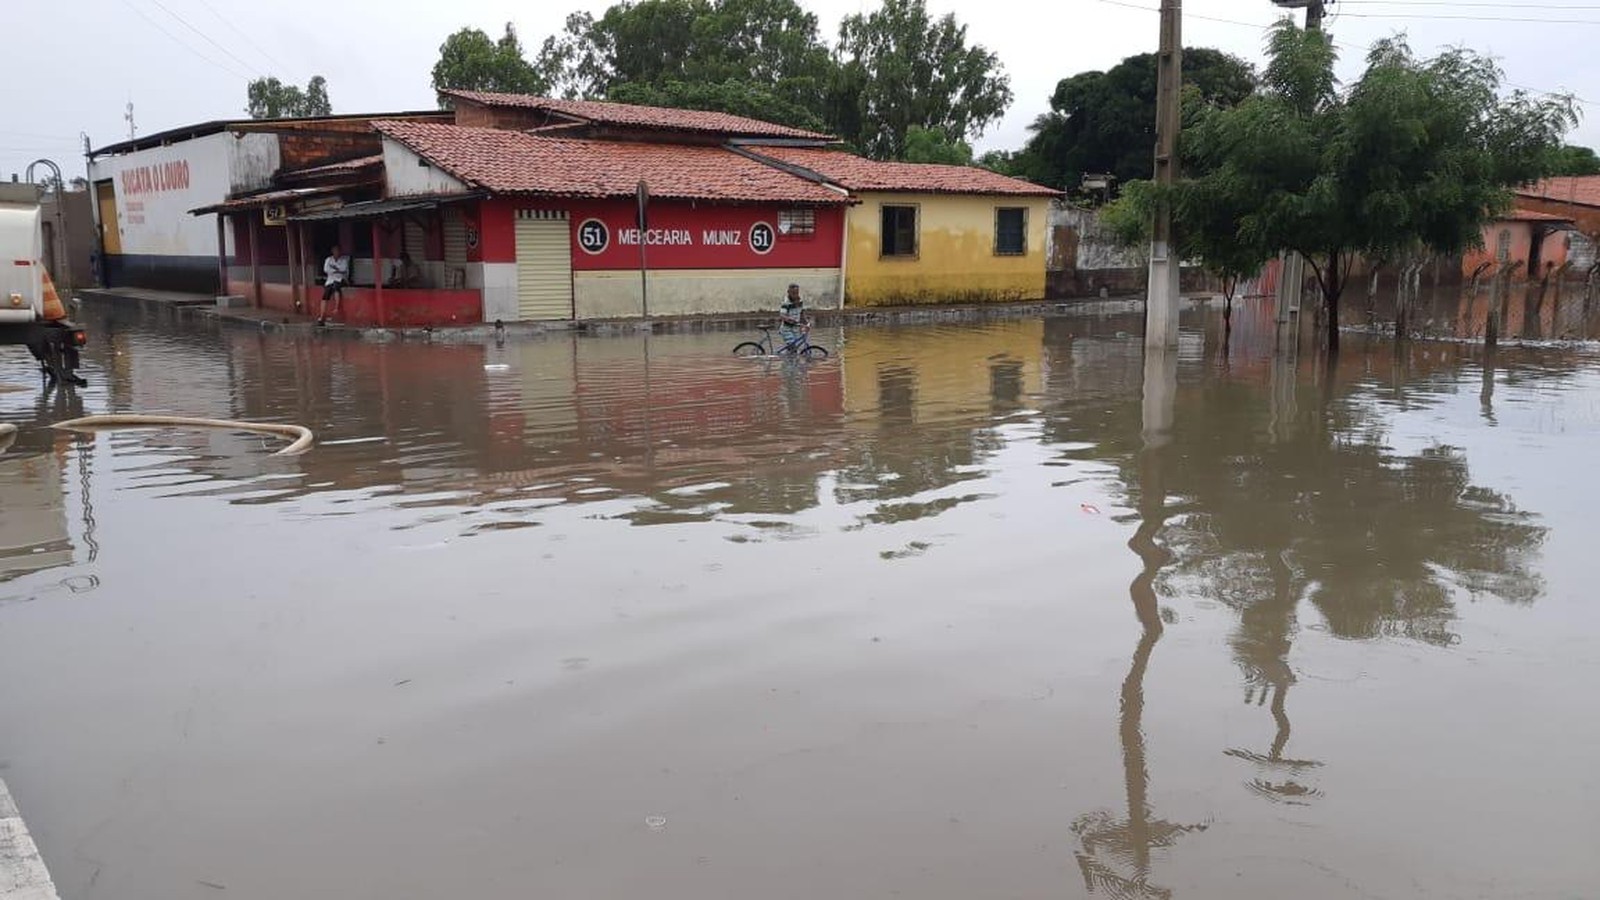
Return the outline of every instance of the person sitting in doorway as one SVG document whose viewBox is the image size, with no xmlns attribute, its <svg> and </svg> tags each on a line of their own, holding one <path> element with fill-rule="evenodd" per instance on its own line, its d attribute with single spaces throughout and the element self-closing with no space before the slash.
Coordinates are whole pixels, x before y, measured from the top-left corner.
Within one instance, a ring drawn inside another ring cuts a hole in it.
<svg viewBox="0 0 1600 900">
<path fill-rule="evenodd" d="M 386 286 L 398 288 L 413 288 L 421 286 L 421 274 L 420 269 L 413 261 L 408 252 L 401 251 L 398 259 L 393 266 Z"/>
<path fill-rule="evenodd" d="M 350 258 L 342 254 L 339 245 L 334 244 L 324 263 L 325 284 L 317 324 L 321 326 L 326 324 L 328 313 L 328 300 L 335 297 L 335 310 L 342 313 L 343 288 L 348 283 L 350 275 Z"/>
<path fill-rule="evenodd" d="M 793 347 L 799 343 L 808 326 L 804 318 L 804 308 L 799 285 L 791 283 L 788 287 L 785 298 L 779 309 L 780 320 L 779 333 L 786 347 Z"/>
</svg>

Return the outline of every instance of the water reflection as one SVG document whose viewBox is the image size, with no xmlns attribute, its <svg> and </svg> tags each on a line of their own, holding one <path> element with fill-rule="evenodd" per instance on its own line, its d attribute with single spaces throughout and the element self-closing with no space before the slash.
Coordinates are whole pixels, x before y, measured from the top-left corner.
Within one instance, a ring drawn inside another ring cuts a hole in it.
<svg viewBox="0 0 1600 900">
<path fill-rule="evenodd" d="M 88 480 L 90 460 L 70 451 L 71 436 L 49 428 L 50 423 L 83 414 L 82 398 L 67 390 L 40 390 L 36 392 L 18 391 L 1 414 L 0 421 L 18 426 L 18 430 L 0 450 L 0 583 L 74 562 L 75 545 L 68 522 L 68 481 L 75 473 Z M 33 393 L 31 405 L 23 395 Z M 85 509 L 85 517 L 92 517 L 92 511 Z M 92 542 L 92 528 L 85 533 Z"/>
<path fill-rule="evenodd" d="M 1143 721 L 1146 675 L 1154 649 L 1163 635 L 1163 617 L 1155 586 L 1159 571 L 1173 559 L 1171 553 L 1156 541 L 1167 522 L 1166 456 L 1171 452 L 1177 365 L 1176 354 L 1157 351 L 1145 356 L 1141 410 L 1143 422 L 1142 445 L 1136 455 L 1137 485 L 1131 487 L 1140 521 L 1128 545 L 1139 559 L 1142 567 L 1128 588 L 1140 634 L 1120 693 L 1119 728 L 1127 816 L 1120 819 L 1103 810 L 1083 815 L 1072 825 L 1081 845 L 1076 857 L 1087 890 L 1119 898 L 1145 897 L 1168 898 L 1173 892 L 1152 883 L 1152 851 L 1170 849 L 1184 833 L 1205 829 L 1203 824 L 1180 825 L 1154 816 L 1149 799 L 1150 778 Z"/>
<path fill-rule="evenodd" d="M 129 682 L 125 728 L 145 744 L 62 758 L 56 746 L 98 747 L 55 719 L 97 722 L 104 686 L 63 680 L 34 709 L 20 693 L 2 711 L 35 717 L 0 743 L 79 796 L 54 825 L 89 846 L 199 843 L 266 885 L 284 876 L 249 852 L 250 824 L 299 814 L 250 788 L 296 778 L 335 799 L 307 854 L 362 833 L 383 844 L 391 799 L 425 794 L 441 821 L 479 823 L 514 856 L 535 845 L 569 861 L 633 851 L 633 836 L 718 864 L 645 861 L 634 874 L 715 879 L 723 860 L 805 845 L 807 864 L 906 885 L 944 865 L 969 866 L 987 807 L 995 843 L 1039 844 L 1040 869 L 995 865 L 995 892 L 1046 896 L 1079 877 L 1093 896 L 1165 898 L 1255 850 L 1252 815 L 1307 865 L 1359 838 L 1397 842 L 1366 782 L 1379 782 L 1330 731 L 1427 741 L 1428 710 L 1397 726 L 1318 699 L 1304 660 L 1328 647 L 1464 658 L 1473 599 L 1544 610 L 1547 528 L 1490 476 L 1474 435 L 1511 436 L 1541 393 L 1569 392 L 1593 365 L 1563 351 L 1481 353 L 1454 343 L 1350 342 L 1334 367 L 1277 353 L 1271 311 L 1243 304 L 1225 357 L 1206 344 L 1217 323 L 1188 318 L 1178 354 L 1143 355 L 1137 316 L 1108 311 L 961 327 L 857 327 L 823 340 L 843 351 L 826 362 L 732 360 L 725 334 L 377 344 L 113 322 L 91 354 L 105 387 L 76 406 L 12 396 L 0 408 L 24 440 L 0 461 L 0 576 L 35 590 L 54 582 L 129 598 L 95 635 Z M 313 454 L 282 461 L 257 439 L 221 432 L 137 432 L 80 440 L 44 427 L 89 407 L 304 422 L 322 439 Z M 425 894 L 467 873 L 492 896 L 505 859 L 395 858 L 371 852 Z M 100 891 L 153 896 L 186 863 L 143 864 L 117 849 Z M 42 648 L 70 647 L 102 620 L 64 602 L 57 622 L 39 615 Z M 169 597 L 166 565 L 191 553 L 228 562 L 193 567 L 213 602 Z M 125 778 L 160 802 L 88 835 Z M 124 537 L 95 562 L 94 506 L 120 512 Z M 736 877 L 695 883 L 703 897 L 751 894 Z M 65 875 L 89 897 L 99 870 L 69 860 Z M 668 834 L 636 827 L 675 798 Z M 127 757 L 163 770 L 163 782 L 125 771 Z M 273 777 L 240 779 L 229 766 L 242 758 Z M 536 603 L 516 575 L 538 559 Z M 358 869 L 343 858 L 315 870 L 331 880 Z M 614 896 L 589 875 L 570 896 Z M 159 817 L 200 810 L 190 833 Z M 122 636 L 148 619 L 143 655 Z M 521 884 L 562 868 L 541 857 Z M 1417 440 L 1417 421 L 1438 420 L 1438 438 Z M 284 733 L 304 742 L 287 755 L 271 741 Z M 1407 685 L 1442 677 L 1410 666 Z"/>
</svg>

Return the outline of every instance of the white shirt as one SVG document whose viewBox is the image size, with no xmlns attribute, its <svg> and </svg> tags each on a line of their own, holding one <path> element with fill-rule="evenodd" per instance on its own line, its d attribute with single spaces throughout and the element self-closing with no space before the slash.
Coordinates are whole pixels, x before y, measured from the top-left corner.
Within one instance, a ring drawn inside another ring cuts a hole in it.
<svg viewBox="0 0 1600 900">
<path fill-rule="evenodd" d="M 324 262 L 324 272 L 328 283 L 343 283 L 348 280 L 350 263 L 348 256 L 329 256 Z"/>
</svg>

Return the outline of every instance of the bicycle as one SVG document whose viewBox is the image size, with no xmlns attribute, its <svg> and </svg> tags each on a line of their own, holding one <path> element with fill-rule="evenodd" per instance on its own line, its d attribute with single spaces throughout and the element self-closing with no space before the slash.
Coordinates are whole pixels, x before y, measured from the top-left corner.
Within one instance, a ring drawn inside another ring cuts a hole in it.
<svg viewBox="0 0 1600 900">
<path fill-rule="evenodd" d="M 756 327 L 764 334 L 760 341 L 744 341 L 735 346 L 732 351 L 735 355 L 751 357 L 789 355 L 815 359 L 827 358 L 830 352 L 825 348 L 809 342 L 810 324 L 801 325 L 800 335 L 792 341 L 775 342 L 773 334 L 773 326 L 764 325 Z"/>
</svg>

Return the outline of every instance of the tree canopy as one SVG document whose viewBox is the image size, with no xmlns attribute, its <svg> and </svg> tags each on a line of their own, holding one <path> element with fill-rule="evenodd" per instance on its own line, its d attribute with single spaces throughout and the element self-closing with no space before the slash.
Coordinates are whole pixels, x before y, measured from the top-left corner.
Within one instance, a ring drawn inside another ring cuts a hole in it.
<svg viewBox="0 0 1600 900">
<path fill-rule="evenodd" d="M 1150 176 L 1155 140 L 1157 70 L 1155 54 L 1132 55 L 1106 72 L 1090 71 L 1060 80 L 1050 99 L 1050 111 L 1041 115 L 1031 126 L 1032 135 L 1015 162 L 1020 175 L 1044 184 L 1069 190 L 1077 187 L 1085 173 L 1112 174 L 1122 183 Z M 1193 48 L 1184 50 L 1182 70 L 1188 102 L 1223 107 L 1235 106 L 1254 91 L 1256 76 L 1251 64 L 1215 49 Z"/>
<path fill-rule="evenodd" d="M 825 101 L 831 70 L 829 52 L 818 36 L 818 19 L 791 0 L 628 0 L 610 7 L 598 19 L 581 11 L 568 16 L 563 32 L 545 39 L 534 65 L 555 93 L 561 96 L 729 112 L 807 128 L 826 128 Z"/>
<path fill-rule="evenodd" d="M 1582 146 L 1566 145 L 1556 149 L 1549 174 L 1553 176 L 1583 176 L 1600 175 L 1600 156 L 1591 148 Z"/>
<path fill-rule="evenodd" d="M 1378 41 L 1368 55 L 1366 70 L 1355 83 L 1342 89 L 1333 76 L 1335 52 L 1326 34 L 1301 30 L 1285 18 L 1269 37 L 1269 62 L 1258 91 L 1234 107 L 1191 106 L 1181 144 L 1183 176 L 1167 196 L 1137 188 L 1134 195 L 1171 203 L 1180 252 L 1226 270 L 1285 249 L 1303 254 L 1324 298 L 1329 351 L 1338 350 L 1338 303 L 1356 258 L 1386 262 L 1421 253 L 1456 253 L 1480 244 L 1483 222 L 1511 205 L 1510 187 L 1546 176 L 1564 133 L 1577 121 L 1571 97 L 1533 97 L 1521 90 L 1502 96 L 1500 71 L 1491 59 L 1460 47 L 1426 60 L 1417 57 L 1401 37 Z"/>
<path fill-rule="evenodd" d="M 435 90 L 456 89 L 538 94 L 547 90 L 547 81 L 525 57 L 520 40 L 512 23 L 507 23 L 503 34 L 498 41 L 491 39 L 484 31 L 474 28 L 463 28 L 448 37 L 440 47 L 440 57 L 432 71 L 432 85 Z"/>
<path fill-rule="evenodd" d="M 979 44 L 968 45 L 966 28 L 950 13 L 936 19 L 929 14 L 924 0 L 884 0 L 878 10 L 848 16 L 841 22 L 834 124 L 838 134 L 861 151 L 876 158 L 903 158 L 912 126 L 942 132 L 951 144 L 976 136 L 1002 116 L 1014 97 L 998 57 Z"/>
<path fill-rule="evenodd" d="M 260 77 L 251 81 L 247 88 L 247 111 L 251 118 L 260 119 L 283 118 L 296 118 L 331 115 L 332 111 L 325 77 L 319 75 L 312 77 L 304 90 L 294 85 L 285 84 L 275 77 Z"/>
<path fill-rule="evenodd" d="M 904 158 L 913 128 L 937 132 L 941 159 L 998 119 L 1012 100 L 1009 84 L 995 55 L 967 41 L 966 29 L 951 15 L 936 18 L 928 13 L 924 0 L 883 0 L 877 9 L 843 19 L 838 48 L 830 48 L 821 37 L 818 18 L 793 0 L 623 0 L 597 17 L 582 11 L 569 15 L 562 31 L 545 39 L 532 66 L 549 91 L 559 96 L 728 112 L 836 134 L 865 154 L 886 158 Z M 932 146 L 924 136 L 917 152 L 929 152 Z"/>
</svg>

